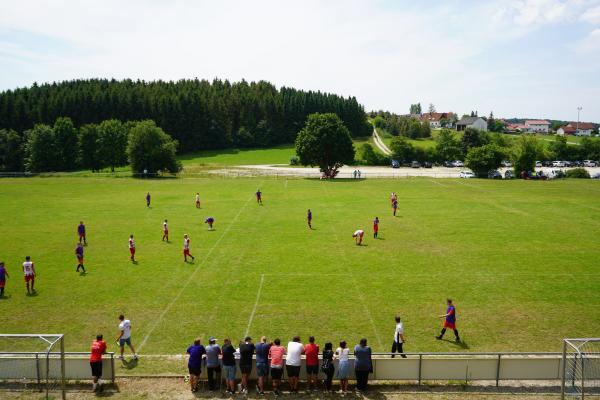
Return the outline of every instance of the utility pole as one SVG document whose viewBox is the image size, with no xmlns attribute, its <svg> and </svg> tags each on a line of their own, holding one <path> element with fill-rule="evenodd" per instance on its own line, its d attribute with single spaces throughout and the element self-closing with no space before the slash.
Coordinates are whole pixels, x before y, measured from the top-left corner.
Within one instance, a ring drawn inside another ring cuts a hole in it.
<svg viewBox="0 0 600 400">
<path fill-rule="evenodd" d="M 577 106 L 578 114 L 576 130 L 576 133 L 578 133 L 579 129 L 580 116 L 580 112 L 582 109 L 582 108 L 580 105 L 578 108 Z"/>
</svg>

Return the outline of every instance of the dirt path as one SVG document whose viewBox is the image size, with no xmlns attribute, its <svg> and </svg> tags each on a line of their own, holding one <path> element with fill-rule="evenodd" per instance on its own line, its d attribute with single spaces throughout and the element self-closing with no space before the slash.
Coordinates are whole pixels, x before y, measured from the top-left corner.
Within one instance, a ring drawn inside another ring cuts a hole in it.
<svg viewBox="0 0 600 400">
<path fill-rule="evenodd" d="M 381 139 L 374 126 L 373 131 L 373 139 L 376 146 L 386 155 L 391 155 L 392 153 L 391 151 L 385 144 Z"/>
</svg>

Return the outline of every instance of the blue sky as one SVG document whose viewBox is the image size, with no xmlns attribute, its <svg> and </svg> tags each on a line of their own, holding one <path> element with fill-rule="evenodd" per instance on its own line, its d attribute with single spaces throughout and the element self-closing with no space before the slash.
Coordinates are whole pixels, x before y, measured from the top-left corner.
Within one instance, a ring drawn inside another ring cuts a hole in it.
<svg viewBox="0 0 600 400">
<path fill-rule="evenodd" d="M 300 2 L 270 0 L 174 1 L 106 0 L 101 2 L 56 0 L 21 0 L 0 3 L 0 91 L 42 82 L 94 77 L 143 79 L 220 78 L 234 80 L 268 80 L 276 84 L 356 96 L 369 109 L 383 109 L 405 114 L 411 102 L 421 102 L 426 109 L 431 102 L 440 111 L 453 111 L 461 114 L 476 110 L 482 115 L 493 111 L 495 116 L 576 119 L 578 106 L 582 107 L 582 120 L 600 122 L 600 0 L 527 0 L 449 1 L 305 0 Z"/>
</svg>

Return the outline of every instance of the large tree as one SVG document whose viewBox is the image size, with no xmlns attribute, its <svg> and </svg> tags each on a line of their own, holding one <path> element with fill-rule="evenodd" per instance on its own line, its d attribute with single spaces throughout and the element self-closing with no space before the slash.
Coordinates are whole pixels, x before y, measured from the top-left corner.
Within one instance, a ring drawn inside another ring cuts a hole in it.
<svg viewBox="0 0 600 400">
<path fill-rule="evenodd" d="M 152 121 L 147 120 L 139 122 L 129 130 L 129 135 L 127 149 L 127 155 L 133 172 L 138 173 L 154 173 L 165 171 L 175 173 L 181 170 L 181 163 L 177 160 L 176 155 L 177 141 L 174 140 Z"/>
<path fill-rule="evenodd" d="M 94 172 L 99 170 L 104 166 L 101 157 L 98 128 L 97 124 L 87 124 L 82 126 L 79 130 L 80 159 L 81 166 L 84 168 L 88 168 Z"/>
<path fill-rule="evenodd" d="M 75 128 L 71 119 L 67 117 L 61 117 L 56 119 L 53 127 L 55 146 L 57 154 L 56 167 L 58 171 L 67 171 L 77 169 L 79 159 L 78 148 L 78 142 L 77 131 Z"/>
<path fill-rule="evenodd" d="M 55 139 L 53 130 L 50 126 L 43 124 L 36 124 L 34 128 L 25 132 L 26 141 L 25 148 L 26 159 L 25 164 L 26 170 L 33 172 L 58 171 L 58 165 L 57 161 L 59 153 L 56 147 Z"/>
<path fill-rule="evenodd" d="M 112 172 L 114 172 L 115 167 L 126 165 L 127 161 L 126 146 L 127 148 L 127 131 L 124 125 L 118 120 L 113 119 L 104 121 L 98 126 L 98 138 L 100 158 L 105 166 L 110 167 Z"/>
<path fill-rule="evenodd" d="M 465 130 L 463 135 L 461 139 L 461 148 L 465 157 L 469 150 L 474 147 L 479 147 L 489 143 L 489 136 L 485 133 L 473 128 L 468 127 Z"/>
<path fill-rule="evenodd" d="M 443 128 L 440 132 L 436 139 L 436 145 L 435 147 L 438 161 L 442 162 L 445 161 L 452 161 L 461 158 L 461 143 L 452 130 Z"/>
<path fill-rule="evenodd" d="M 393 157 L 397 160 L 402 164 L 410 162 L 413 160 L 415 154 L 415 150 L 412 144 L 408 141 L 406 137 L 402 136 L 398 136 L 393 138 L 390 144 L 390 150 L 392 151 Z"/>
<path fill-rule="evenodd" d="M 18 133 L 13 130 L 0 129 L 0 171 L 9 172 L 18 172 L 23 171 L 24 166 L 23 157 L 23 139 Z"/>
<path fill-rule="evenodd" d="M 471 148 L 467 154 L 465 161 L 465 165 L 472 170 L 475 175 L 479 177 L 486 177 L 489 171 L 497 169 L 506 155 L 503 149 L 493 144 L 489 144 L 479 147 Z"/>
<path fill-rule="evenodd" d="M 350 134 L 348 130 L 340 119 L 336 114 L 330 113 L 323 114 L 319 113 L 315 113 L 308 116 L 307 120 L 303 129 L 299 132 L 295 142 L 296 152 L 302 165 L 318 166 L 325 177 L 332 178 L 336 176 L 339 168 L 345 164 L 351 164 L 354 160 L 355 152 Z"/>
<path fill-rule="evenodd" d="M 543 152 L 543 147 L 538 139 L 532 135 L 521 135 L 516 142 L 514 149 L 514 169 L 515 175 L 520 176 L 521 171 L 533 171 L 535 168 L 535 164 L 536 160 L 540 159 Z"/>
</svg>

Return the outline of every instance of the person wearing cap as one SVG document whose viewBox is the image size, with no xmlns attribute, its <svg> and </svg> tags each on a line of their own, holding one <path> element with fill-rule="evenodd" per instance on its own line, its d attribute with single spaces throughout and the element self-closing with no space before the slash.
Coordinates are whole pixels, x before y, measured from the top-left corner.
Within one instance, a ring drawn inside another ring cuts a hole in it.
<svg viewBox="0 0 600 400">
<path fill-rule="evenodd" d="M 250 375 L 252 368 L 253 357 L 255 350 L 255 346 L 252 342 L 252 337 L 246 336 L 244 340 L 240 345 L 239 349 L 240 357 L 239 366 L 241 373 L 241 394 L 248 394 L 248 376 Z"/>
<path fill-rule="evenodd" d="M 264 393 L 264 387 L 265 381 L 268 377 L 269 373 L 269 351 L 271 344 L 267 343 L 267 337 L 262 335 L 260 343 L 256 344 L 256 363 L 258 382 L 257 386 L 257 390 L 258 394 L 263 395 Z"/>
<path fill-rule="evenodd" d="M 217 343 L 217 339 L 211 336 L 209 339 L 209 344 L 206 348 L 205 358 L 207 370 L 208 388 L 210 392 L 216 389 L 216 386 L 215 375 L 220 383 L 221 367 L 219 357 L 221 354 L 221 349 Z"/>
<path fill-rule="evenodd" d="M 196 338 L 191 346 L 188 348 L 186 352 L 189 356 L 188 365 L 188 369 L 190 376 L 190 384 L 192 392 L 196 392 L 198 389 L 199 378 L 201 374 L 202 357 L 207 353 L 203 345 L 202 347 L 201 338 Z"/>
<path fill-rule="evenodd" d="M 226 383 L 227 388 L 226 391 L 227 394 L 235 394 L 236 365 L 235 356 L 236 350 L 232 344 L 230 339 L 226 338 L 223 342 L 222 353 L 222 360 Z"/>
</svg>

